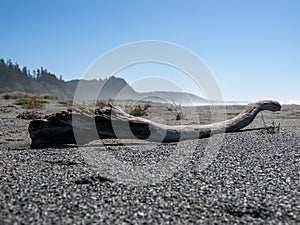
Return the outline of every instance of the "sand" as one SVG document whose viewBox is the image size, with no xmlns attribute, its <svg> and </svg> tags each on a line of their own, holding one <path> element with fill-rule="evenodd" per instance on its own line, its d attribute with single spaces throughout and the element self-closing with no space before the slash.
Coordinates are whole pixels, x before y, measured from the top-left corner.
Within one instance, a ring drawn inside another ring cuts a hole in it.
<svg viewBox="0 0 300 225">
<path fill-rule="evenodd" d="M 12 105 L 14 101 L 0 100 L 0 107 L 0 224 L 163 224 L 231 224 L 235 223 L 248 224 L 300 224 L 300 105 L 284 105 L 281 111 L 275 113 L 263 112 L 265 122 L 268 126 L 274 121 L 281 124 L 280 132 L 273 134 L 268 134 L 261 131 L 251 131 L 219 135 L 207 139 L 187 141 L 177 144 L 155 144 L 129 140 L 123 141 L 116 140 L 106 142 L 106 146 L 96 141 L 88 145 L 75 148 L 30 149 L 30 139 L 27 129 L 30 121 L 16 118 L 18 114 L 25 110 L 18 106 Z M 187 124 L 197 121 L 203 123 L 210 121 L 208 106 L 196 108 L 184 108 L 185 119 L 179 122 Z M 149 109 L 148 118 L 161 122 L 172 124 L 177 123 L 172 112 L 161 106 L 156 106 Z M 44 115 L 66 109 L 54 100 L 40 110 Z M 242 110 L 242 106 L 227 106 L 228 117 L 232 117 Z M 260 114 L 249 127 L 253 128 L 264 126 Z"/>
</svg>

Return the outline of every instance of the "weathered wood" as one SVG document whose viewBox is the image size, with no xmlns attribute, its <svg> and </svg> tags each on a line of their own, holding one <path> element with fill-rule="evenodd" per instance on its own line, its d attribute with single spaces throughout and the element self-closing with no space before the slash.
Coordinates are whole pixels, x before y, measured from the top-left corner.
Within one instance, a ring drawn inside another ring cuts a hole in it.
<svg viewBox="0 0 300 225">
<path fill-rule="evenodd" d="M 44 117 L 46 118 L 31 121 L 29 127 L 29 131 L 32 141 L 31 148 L 41 148 L 62 146 L 68 144 L 83 144 L 100 138 L 103 139 L 115 138 L 124 139 L 130 139 L 134 138 L 156 142 L 163 142 L 168 143 L 191 139 L 198 139 L 208 137 L 214 134 L 226 132 L 235 132 L 249 125 L 260 111 L 267 110 L 274 111 L 278 111 L 282 108 L 278 102 L 269 100 L 264 100 L 251 103 L 246 106 L 243 112 L 231 119 L 206 125 L 179 125 L 173 126 L 160 124 L 146 119 L 132 116 L 126 113 L 119 108 L 111 105 L 109 109 L 96 109 L 95 112 L 84 110 L 69 110 Z"/>
</svg>

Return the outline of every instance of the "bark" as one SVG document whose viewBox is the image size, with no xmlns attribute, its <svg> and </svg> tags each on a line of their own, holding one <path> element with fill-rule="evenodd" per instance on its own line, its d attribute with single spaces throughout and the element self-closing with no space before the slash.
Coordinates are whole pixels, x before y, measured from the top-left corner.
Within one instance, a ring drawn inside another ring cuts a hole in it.
<svg viewBox="0 0 300 225">
<path fill-rule="evenodd" d="M 249 125 L 260 111 L 267 110 L 274 111 L 278 111 L 282 108 L 278 102 L 269 100 L 264 100 L 251 103 L 246 106 L 243 112 L 231 119 L 206 125 L 181 125 L 173 126 L 160 124 L 146 119 L 132 116 L 126 113 L 119 108 L 111 105 L 109 109 L 96 109 L 95 112 L 80 109 L 63 111 L 62 112 L 47 116 L 42 119 L 32 120 L 29 126 L 29 131 L 32 141 L 31 148 L 59 147 L 68 144 L 84 144 L 93 140 L 114 138 L 125 139 L 139 139 L 156 142 L 168 143 L 191 139 L 198 139 L 208 137 L 214 134 L 225 132 L 236 132 Z"/>
</svg>

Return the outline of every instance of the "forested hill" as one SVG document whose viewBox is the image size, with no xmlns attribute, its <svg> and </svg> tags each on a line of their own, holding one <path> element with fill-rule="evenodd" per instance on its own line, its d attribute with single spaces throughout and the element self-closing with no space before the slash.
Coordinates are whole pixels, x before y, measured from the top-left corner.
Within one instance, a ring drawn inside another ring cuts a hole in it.
<svg viewBox="0 0 300 225">
<path fill-rule="evenodd" d="M 180 92 L 157 91 L 142 93 L 137 92 L 123 79 L 112 76 L 107 79 L 101 80 L 77 80 L 65 81 L 61 78 L 59 79 L 56 75 L 49 72 L 42 67 L 31 72 L 26 67 L 20 68 L 18 64 L 15 64 L 8 60 L 6 62 L 2 59 L 0 59 L 0 94 L 15 91 L 20 91 L 35 94 L 50 94 L 62 99 L 66 99 L 73 100 L 74 94 L 80 81 L 81 90 L 85 91 L 79 95 L 81 100 L 95 100 L 94 93 L 99 93 L 98 99 L 127 99 L 138 100 L 142 99 L 157 102 L 175 102 L 179 104 L 189 104 L 192 102 L 195 104 L 207 103 L 207 100 L 193 94 Z"/>
<path fill-rule="evenodd" d="M 17 91 L 21 91 L 34 94 L 51 94 L 57 97 L 64 99 L 73 99 L 74 94 L 77 86 L 80 80 L 64 81 L 60 76 L 60 79 L 54 74 L 51 73 L 42 67 L 31 72 L 27 67 L 20 68 L 18 64 L 14 63 L 10 60 L 5 61 L 4 59 L 0 59 L 0 93 L 3 93 Z M 111 87 L 104 87 L 107 91 L 105 97 L 110 98 L 114 97 L 111 92 L 112 88 L 116 93 L 117 89 L 122 90 L 127 84 L 125 80 L 118 78 L 112 77 L 106 82 Z M 81 81 L 87 86 L 87 90 L 94 88 L 100 90 L 103 86 L 106 80 L 97 80 Z"/>
<path fill-rule="evenodd" d="M 58 79 L 55 75 L 42 68 L 32 71 L 32 74 L 26 67 L 20 68 L 18 64 L 13 64 L 10 59 L 6 62 L 2 59 L 0 59 L 0 93 L 10 92 L 15 91 L 21 91 L 29 93 L 38 94 L 51 94 L 61 98 L 68 98 L 70 94 L 65 87 L 66 83 L 62 79 Z"/>
</svg>

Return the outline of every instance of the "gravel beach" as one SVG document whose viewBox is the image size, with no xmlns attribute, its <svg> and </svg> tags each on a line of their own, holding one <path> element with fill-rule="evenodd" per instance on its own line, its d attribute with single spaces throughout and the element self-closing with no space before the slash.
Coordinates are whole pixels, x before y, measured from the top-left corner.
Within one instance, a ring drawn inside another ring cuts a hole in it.
<svg viewBox="0 0 300 225">
<path fill-rule="evenodd" d="M 176 151 L 179 145 L 170 144 L 132 143 L 121 145 L 111 143 L 104 146 L 96 143 L 78 148 L 44 149 L 29 149 L 30 139 L 27 129 L 30 121 L 15 118 L 17 114 L 24 109 L 13 106 L 10 102 L 1 100 L 0 137 L 0 224 L 227 224 L 300 224 L 300 106 L 292 105 L 283 105 L 282 111 L 275 113 L 263 112 L 266 124 L 270 125 L 274 120 L 281 125 L 280 132 L 273 134 L 268 134 L 258 130 L 226 134 L 214 156 L 204 168 L 200 167 L 207 159 L 207 152 L 214 151 L 210 138 L 190 141 L 185 141 L 180 144 L 183 149 L 192 149 L 190 156 L 176 154 L 180 166 L 170 164 L 168 176 L 153 183 L 149 182 L 144 185 L 133 185 L 121 183 L 123 171 L 114 177 L 102 168 L 96 168 L 86 160 L 86 153 L 109 154 L 119 161 L 135 166 L 139 166 L 163 162 Z M 53 103 L 42 110 L 43 115 L 62 110 L 62 107 Z M 228 107 L 228 116 L 232 117 L 242 110 L 241 106 Z M 259 115 L 249 128 L 262 127 L 262 120 Z"/>
</svg>

